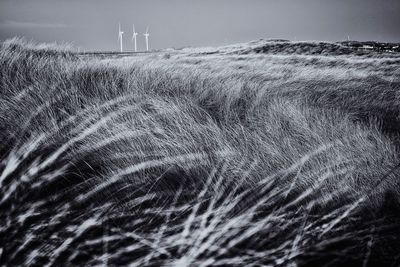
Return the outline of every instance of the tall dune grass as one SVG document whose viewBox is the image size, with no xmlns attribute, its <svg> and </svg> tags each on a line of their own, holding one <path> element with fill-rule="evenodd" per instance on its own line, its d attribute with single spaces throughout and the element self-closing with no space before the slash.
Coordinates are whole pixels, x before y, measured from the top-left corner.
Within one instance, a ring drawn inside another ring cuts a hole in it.
<svg viewBox="0 0 400 267">
<path fill-rule="evenodd" d="M 3 42 L 0 54 L 0 131 L 2 160 L 0 170 L 0 218 L 1 262 L 15 264 L 56 266 L 60 264 L 131 264 L 135 266 L 253 266 L 268 265 L 291 266 L 329 263 L 338 265 L 345 263 L 371 265 L 381 262 L 393 263 L 398 252 L 393 232 L 399 229 L 399 220 L 386 210 L 399 200 L 397 127 L 398 103 L 395 97 L 400 81 L 396 73 L 400 64 L 393 58 L 340 58 L 288 56 L 198 55 L 180 51 L 168 57 L 158 56 L 116 59 L 82 58 L 65 48 L 36 46 L 19 39 Z M 379 250 L 383 243 L 388 248 Z"/>
</svg>

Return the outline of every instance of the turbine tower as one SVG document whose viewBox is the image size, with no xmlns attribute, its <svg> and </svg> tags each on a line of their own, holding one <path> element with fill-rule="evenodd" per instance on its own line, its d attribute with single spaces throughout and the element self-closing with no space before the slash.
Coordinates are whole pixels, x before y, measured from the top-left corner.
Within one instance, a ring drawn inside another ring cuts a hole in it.
<svg viewBox="0 0 400 267">
<path fill-rule="evenodd" d="M 137 37 L 138 33 L 135 31 L 135 27 L 133 23 L 133 33 L 132 40 L 134 43 L 134 51 L 137 52 Z"/>
<path fill-rule="evenodd" d="M 121 26 L 119 22 L 119 30 L 118 39 L 120 42 L 120 51 L 122 54 L 123 50 L 123 33 L 125 33 L 121 31 Z"/>
<path fill-rule="evenodd" d="M 146 51 L 149 51 L 149 27 L 147 27 L 146 32 L 147 33 L 143 34 L 145 36 L 146 42 Z"/>
</svg>

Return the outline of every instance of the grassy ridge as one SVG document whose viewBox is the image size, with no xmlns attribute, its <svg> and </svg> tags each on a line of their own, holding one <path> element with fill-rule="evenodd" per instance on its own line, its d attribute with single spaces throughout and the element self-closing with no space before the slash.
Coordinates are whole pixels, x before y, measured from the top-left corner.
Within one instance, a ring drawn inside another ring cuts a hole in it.
<svg viewBox="0 0 400 267">
<path fill-rule="evenodd" d="M 9 40 L 2 45 L 0 57 L 0 136 L 2 140 L 1 195 L 2 221 L 0 238 L 5 240 L 1 258 L 5 263 L 50 264 L 85 262 L 91 264 L 101 262 L 146 265 L 173 264 L 188 265 L 242 265 L 273 264 L 278 265 L 351 262 L 363 263 L 395 260 L 389 256 L 396 249 L 391 239 L 398 221 L 379 221 L 388 200 L 398 202 L 398 123 L 399 59 L 395 57 L 342 57 L 291 55 L 265 55 L 236 53 L 234 49 L 216 54 L 199 53 L 195 51 L 178 51 L 165 55 L 148 55 L 116 59 L 81 57 L 67 49 L 32 45 L 19 40 Z M 388 246 L 387 252 L 376 248 L 383 244 Z M 54 236 L 53 242 L 45 242 L 46 237 Z"/>
</svg>

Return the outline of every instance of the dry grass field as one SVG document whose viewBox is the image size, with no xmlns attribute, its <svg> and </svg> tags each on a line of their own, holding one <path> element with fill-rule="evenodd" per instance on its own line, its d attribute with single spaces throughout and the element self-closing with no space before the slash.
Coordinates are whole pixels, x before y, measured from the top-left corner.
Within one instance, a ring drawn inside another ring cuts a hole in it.
<svg viewBox="0 0 400 267">
<path fill-rule="evenodd" d="M 71 47 L 30 43 L 20 39 L 12 39 L 1 44 L 0 56 L 0 263 L 8 266 L 21 265 L 58 266 L 62 265 L 203 266 L 342 266 L 398 266 L 400 258 L 400 194 L 400 141 L 400 54 L 399 45 L 349 42 L 337 43 L 262 41 L 222 47 L 172 49 L 138 54 L 80 54 Z"/>
</svg>

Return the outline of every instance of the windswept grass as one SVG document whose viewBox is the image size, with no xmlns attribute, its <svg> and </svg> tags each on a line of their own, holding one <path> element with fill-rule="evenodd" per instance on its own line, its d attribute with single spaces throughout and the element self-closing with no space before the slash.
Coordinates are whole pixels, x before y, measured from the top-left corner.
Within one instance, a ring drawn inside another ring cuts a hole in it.
<svg viewBox="0 0 400 267">
<path fill-rule="evenodd" d="M 16 39 L 3 42 L 0 54 L 0 131 L 2 160 L 0 167 L 0 262 L 10 265 L 107 265 L 160 266 L 258 266 L 262 265 L 285 266 L 333 264 L 374 265 L 380 263 L 395 264 L 400 245 L 394 233 L 399 230 L 399 218 L 395 216 L 400 193 L 398 144 L 399 122 L 400 57 L 380 55 L 337 56 L 303 55 L 260 55 L 250 52 L 246 55 L 232 48 L 210 53 L 183 50 L 151 55 L 104 59 L 94 56 L 79 56 L 66 48 L 38 46 Z"/>
</svg>

